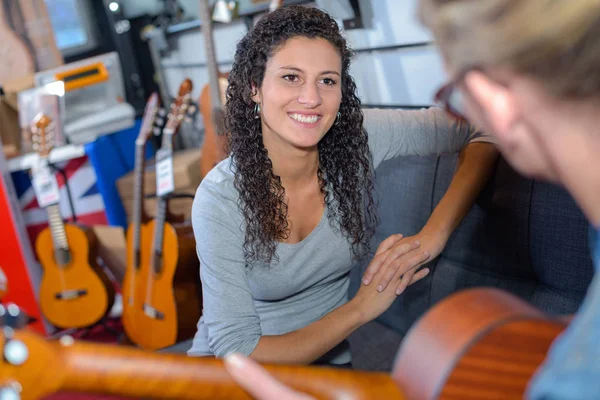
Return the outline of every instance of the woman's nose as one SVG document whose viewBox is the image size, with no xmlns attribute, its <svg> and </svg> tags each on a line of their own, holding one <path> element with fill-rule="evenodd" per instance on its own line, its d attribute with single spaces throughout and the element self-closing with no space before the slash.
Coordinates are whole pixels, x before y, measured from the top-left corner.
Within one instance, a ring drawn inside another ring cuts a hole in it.
<svg viewBox="0 0 600 400">
<path fill-rule="evenodd" d="M 319 106 L 322 102 L 322 98 L 319 91 L 317 84 L 304 84 L 298 99 L 299 103 L 300 103 L 308 107 L 313 108 Z"/>
</svg>

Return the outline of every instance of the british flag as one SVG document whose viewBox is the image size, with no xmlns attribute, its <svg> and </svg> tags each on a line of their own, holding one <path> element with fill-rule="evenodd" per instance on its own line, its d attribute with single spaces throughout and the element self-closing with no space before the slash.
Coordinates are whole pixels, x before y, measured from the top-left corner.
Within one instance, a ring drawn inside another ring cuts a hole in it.
<svg viewBox="0 0 600 400">
<path fill-rule="evenodd" d="M 56 173 L 56 178 L 58 183 L 60 195 L 60 210 L 63 220 L 73 222 L 72 208 L 75 212 L 76 221 L 88 226 L 97 225 L 107 225 L 107 220 L 103 198 L 97 187 L 97 178 L 93 168 L 86 155 L 72 160 L 57 164 L 57 168 L 65 172 L 73 204 L 71 209 L 66 185 L 62 173 Z M 30 240 L 33 246 L 37 236 L 48 224 L 46 211 L 39 207 L 28 171 L 12 172 L 12 177 L 15 187 Z"/>
</svg>

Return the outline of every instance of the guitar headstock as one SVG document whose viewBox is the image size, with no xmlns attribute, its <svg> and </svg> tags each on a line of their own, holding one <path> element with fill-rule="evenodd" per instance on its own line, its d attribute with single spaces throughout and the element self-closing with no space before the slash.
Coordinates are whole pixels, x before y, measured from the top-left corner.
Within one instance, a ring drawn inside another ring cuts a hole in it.
<svg viewBox="0 0 600 400">
<path fill-rule="evenodd" d="M 191 115 L 197 110 L 192 104 L 191 94 L 193 87 L 192 81 L 189 79 L 185 79 L 180 86 L 177 98 L 172 102 L 163 133 L 167 135 L 175 135 L 180 125 L 182 120 Z"/>
<path fill-rule="evenodd" d="M 51 376 L 43 372 L 60 362 L 62 355 L 59 346 L 28 330 L 22 329 L 30 318 L 25 314 L 13 303 L 6 306 L 0 304 L 0 347 L 2 354 L 0 361 L 0 398 L 16 398 L 27 399 L 42 398 L 57 391 L 64 380 L 60 369 L 55 370 L 56 376 Z"/>
<path fill-rule="evenodd" d="M 43 113 L 38 113 L 32 121 L 30 125 L 32 145 L 33 148 L 41 157 L 46 158 L 54 146 L 55 141 L 54 122 L 49 116 Z"/>
<path fill-rule="evenodd" d="M 137 143 L 139 142 L 144 143 L 148 140 L 150 136 L 154 131 L 157 124 L 160 125 L 163 123 L 160 120 L 160 102 L 158 94 L 155 92 L 151 94 L 151 95 L 146 103 L 142 120 L 141 126 L 136 142 Z"/>
</svg>

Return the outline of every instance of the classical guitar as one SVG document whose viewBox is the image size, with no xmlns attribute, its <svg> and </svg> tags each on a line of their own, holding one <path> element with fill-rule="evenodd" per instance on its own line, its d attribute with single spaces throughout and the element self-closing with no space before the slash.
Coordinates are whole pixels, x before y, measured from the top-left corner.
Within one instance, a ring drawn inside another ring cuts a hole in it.
<svg viewBox="0 0 600 400">
<path fill-rule="evenodd" d="M 135 322 L 140 332 L 134 341 L 143 348 L 152 350 L 169 346 L 193 336 L 202 309 L 199 273 L 199 262 L 196 254 L 194 237 L 190 225 L 174 225 L 166 221 L 167 195 L 160 194 L 162 183 L 157 183 L 158 202 L 155 218 L 142 229 L 142 266 L 139 272 L 139 303 L 143 311 Z M 161 149 L 157 154 L 156 171 L 157 176 L 163 174 L 163 168 L 172 168 L 172 148 L 173 136 L 187 113 L 191 98 L 192 82 L 187 78 L 180 87 L 178 96 L 172 104 L 163 133 Z"/>
<path fill-rule="evenodd" d="M 226 101 L 226 92 L 228 85 L 228 73 L 219 72 L 214 44 L 213 31 L 209 0 L 200 0 L 200 6 L 203 36 L 204 40 L 209 81 L 202 89 L 199 100 L 200 108 L 205 128 L 200 165 L 200 171 L 202 178 L 219 162 L 227 157 L 224 148 L 224 115 L 223 106 Z M 271 0 L 268 10 L 273 11 L 282 6 L 283 0 Z"/>
<path fill-rule="evenodd" d="M 408 399 L 440 399 L 447 400 L 480 399 L 522 399 L 529 381 L 546 356 L 548 350 L 553 341 L 567 326 L 567 319 L 559 317 L 550 317 L 518 298 L 499 289 L 477 288 L 459 292 L 445 299 L 435 306 L 418 321 L 403 340 L 394 368 L 393 378 L 403 390 Z"/>
<path fill-rule="evenodd" d="M 50 323 L 61 328 L 81 328 L 90 326 L 101 320 L 110 310 L 114 301 L 115 290 L 110 280 L 104 271 L 96 262 L 97 241 L 91 230 L 71 224 L 64 224 L 57 201 L 44 207 L 48 215 L 49 225 L 38 236 L 35 243 L 36 253 L 43 269 L 43 276 L 41 281 L 39 294 L 41 311 Z M 50 117 L 39 113 L 32 125 L 32 140 L 40 158 L 41 168 L 37 171 L 47 171 L 47 158 L 52 147 L 53 133 Z"/>
<path fill-rule="evenodd" d="M 319 399 L 429 400 L 438 399 L 522 399 L 528 381 L 543 359 L 552 341 L 565 327 L 564 321 L 550 319 L 537 310 L 511 295 L 495 289 L 471 289 L 448 297 L 435 306 L 412 328 L 401 347 L 391 376 L 387 374 L 311 366 L 266 366 L 267 370 L 284 384 Z M 212 358 L 194 358 L 181 355 L 151 353 L 123 347 L 86 343 L 75 343 L 67 337 L 59 342 L 46 340 L 33 333 L 16 329 L 13 339 L 0 338 L 5 356 L 0 373 L 0 382 L 17 382 L 22 389 L 21 399 L 36 399 L 58 391 L 81 392 L 159 399 L 251 399 L 229 376 L 220 360 Z M 14 352 L 27 357 L 13 357 L 10 346 L 16 341 L 18 346 Z"/>
<path fill-rule="evenodd" d="M 224 130 L 224 119 L 223 106 L 225 102 L 225 96 L 228 83 L 227 79 L 228 74 L 219 72 L 214 45 L 212 17 L 211 16 L 209 0 L 201 0 L 200 3 L 201 20 L 203 21 L 202 30 L 204 41 L 209 82 L 202 88 L 199 100 L 199 106 L 203 119 L 205 129 L 204 134 L 204 140 L 202 146 L 202 156 L 200 162 L 200 173 L 203 178 L 215 165 L 226 157 L 224 150 L 223 136 Z"/>
<path fill-rule="evenodd" d="M 138 136 L 135 142 L 135 157 L 133 203 L 131 217 L 132 221 L 127 230 L 126 238 L 127 264 L 122 284 L 123 306 L 122 320 L 125 332 L 132 341 L 136 342 L 135 336 L 143 333 L 136 329 L 135 322 L 137 318 L 136 314 L 144 312 L 142 305 L 135 302 L 140 300 L 136 293 L 137 283 L 142 262 L 141 244 L 142 226 L 147 223 L 150 219 L 143 206 L 144 186 L 145 152 L 147 142 L 153 132 L 159 109 L 159 99 L 157 94 L 153 93 L 149 98 L 146 104 L 141 126 Z"/>
</svg>

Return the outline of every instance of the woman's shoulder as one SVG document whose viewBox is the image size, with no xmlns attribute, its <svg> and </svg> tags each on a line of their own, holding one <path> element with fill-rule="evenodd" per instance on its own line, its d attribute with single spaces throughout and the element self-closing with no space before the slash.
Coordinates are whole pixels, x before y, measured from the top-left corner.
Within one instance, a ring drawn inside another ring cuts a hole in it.
<svg viewBox="0 0 600 400">
<path fill-rule="evenodd" d="M 218 210 L 228 212 L 236 212 L 239 197 L 237 191 L 234 186 L 234 174 L 232 170 L 231 159 L 227 158 L 216 165 L 202 180 L 196 192 L 192 208 L 192 214 L 201 210 L 203 215 L 207 213 L 211 214 Z"/>
<path fill-rule="evenodd" d="M 367 131 L 372 130 L 376 131 L 383 128 L 388 128 L 392 126 L 398 127 L 400 125 L 410 124 L 421 125 L 424 121 L 435 122 L 440 120 L 445 121 L 446 119 L 444 111 L 438 107 L 429 107 L 427 108 L 404 109 L 400 108 L 387 109 L 379 108 L 371 108 L 363 110 L 364 118 L 364 126 Z"/>
</svg>

